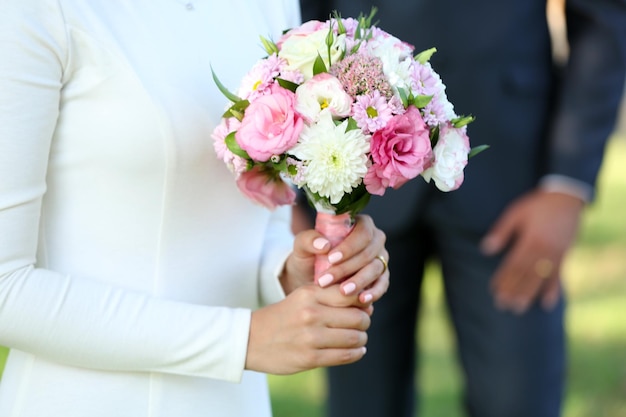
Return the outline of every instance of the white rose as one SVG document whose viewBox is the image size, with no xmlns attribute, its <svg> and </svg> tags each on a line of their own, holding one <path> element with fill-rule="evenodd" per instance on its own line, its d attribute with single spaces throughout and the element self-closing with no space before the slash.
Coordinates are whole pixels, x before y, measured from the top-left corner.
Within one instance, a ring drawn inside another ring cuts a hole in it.
<svg viewBox="0 0 626 417">
<path fill-rule="evenodd" d="M 322 111 L 329 111 L 335 120 L 349 116 L 351 112 L 352 98 L 345 91 L 340 81 L 335 77 L 327 73 L 321 73 L 316 75 L 309 80 L 300 85 L 296 90 L 296 111 L 302 115 L 307 121 L 312 122 L 319 120 L 319 116 Z"/>
<path fill-rule="evenodd" d="M 324 28 L 305 35 L 294 35 L 287 38 L 282 44 L 278 56 L 288 61 L 288 70 L 298 70 L 304 75 L 304 79 L 307 80 L 313 76 L 313 66 L 318 55 L 321 56 L 327 68 L 330 66 L 329 57 L 329 51 L 326 42 L 329 30 Z M 345 35 L 333 35 L 333 43 L 330 48 L 330 61 L 333 63 L 340 59 L 345 49 Z"/>
<path fill-rule="evenodd" d="M 470 152 L 469 139 L 463 127 L 459 129 L 447 126 L 443 126 L 441 130 L 438 142 L 433 149 L 434 161 L 432 165 L 421 174 L 428 183 L 432 178 L 437 188 L 445 192 L 454 190 L 460 187 L 464 179 L 464 169 L 467 164 L 469 152 Z"/>
</svg>

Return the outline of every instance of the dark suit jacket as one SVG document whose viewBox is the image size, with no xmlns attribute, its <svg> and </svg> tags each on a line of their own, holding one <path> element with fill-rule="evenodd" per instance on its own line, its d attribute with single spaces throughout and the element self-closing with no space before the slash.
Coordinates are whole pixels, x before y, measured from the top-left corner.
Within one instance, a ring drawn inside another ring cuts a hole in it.
<svg viewBox="0 0 626 417">
<path fill-rule="evenodd" d="M 571 55 L 567 65 L 556 72 L 551 55 L 551 43 L 547 25 L 545 0 L 301 0 L 303 19 L 327 19 L 331 10 L 338 10 L 343 17 L 355 17 L 362 13 L 369 13 L 372 2 L 378 9 L 375 19 L 378 26 L 414 46 L 418 51 L 435 46 L 438 51 L 430 61 L 447 87 L 447 94 L 458 114 L 473 114 L 477 120 L 467 127 L 472 145 L 489 144 L 491 148 L 470 161 L 465 172 L 465 181 L 459 190 L 444 194 L 418 178 L 395 191 L 388 191 L 383 198 L 373 197 L 368 209 L 382 229 L 391 232 L 406 225 L 408 220 L 428 204 L 436 204 L 435 214 L 451 227 L 466 228 L 473 232 L 485 231 L 513 199 L 536 186 L 539 179 L 546 174 L 560 174 L 594 186 L 602 158 L 605 144 L 614 126 L 624 83 L 626 63 L 626 0 L 567 0 L 567 22 Z"/>
</svg>

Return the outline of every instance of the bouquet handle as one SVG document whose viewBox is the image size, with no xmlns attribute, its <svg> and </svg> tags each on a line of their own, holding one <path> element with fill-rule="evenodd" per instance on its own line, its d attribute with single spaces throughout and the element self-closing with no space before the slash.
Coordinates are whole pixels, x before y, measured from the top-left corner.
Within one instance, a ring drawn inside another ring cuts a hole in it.
<svg viewBox="0 0 626 417">
<path fill-rule="evenodd" d="M 352 217 L 349 213 L 338 214 L 340 215 L 317 212 L 315 220 L 315 230 L 319 232 L 327 239 L 328 239 L 332 248 L 336 247 L 350 232 L 354 225 Z M 321 256 L 317 255 L 315 260 L 314 267 L 314 274 L 316 283 L 319 276 L 321 276 L 324 271 L 330 267 L 330 263 L 326 254 Z"/>
</svg>

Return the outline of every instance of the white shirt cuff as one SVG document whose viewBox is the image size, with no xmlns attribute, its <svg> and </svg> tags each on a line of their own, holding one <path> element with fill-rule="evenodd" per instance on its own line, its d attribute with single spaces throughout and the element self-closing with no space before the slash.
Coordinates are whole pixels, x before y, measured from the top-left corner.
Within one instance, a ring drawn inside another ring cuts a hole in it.
<svg viewBox="0 0 626 417">
<path fill-rule="evenodd" d="M 578 198 L 587 204 L 591 201 L 593 194 L 593 187 L 586 183 L 573 178 L 557 174 L 550 174 L 541 178 L 539 182 L 539 188 L 548 192 L 556 192 L 566 194 Z"/>
</svg>

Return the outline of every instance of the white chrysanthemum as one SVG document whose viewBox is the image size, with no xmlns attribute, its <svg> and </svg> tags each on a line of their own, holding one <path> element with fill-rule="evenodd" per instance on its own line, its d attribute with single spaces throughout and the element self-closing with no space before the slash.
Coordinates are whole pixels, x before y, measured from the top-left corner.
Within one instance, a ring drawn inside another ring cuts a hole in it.
<svg viewBox="0 0 626 417">
<path fill-rule="evenodd" d="M 368 169 L 369 136 L 362 133 L 361 129 L 354 129 L 346 132 L 347 120 L 336 126 L 328 112 L 324 112 L 321 116 L 319 122 L 303 129 L 300 142 L 291 152 L 295 157 L 305 163 L 304 183 L 299 186 L 306 185 L 310 191 L 324 197 L 328 198 L 331 204 L 336 204 L 341 200 L 345 193 L 349 193 L 360 184 Z"/>
</svg>

